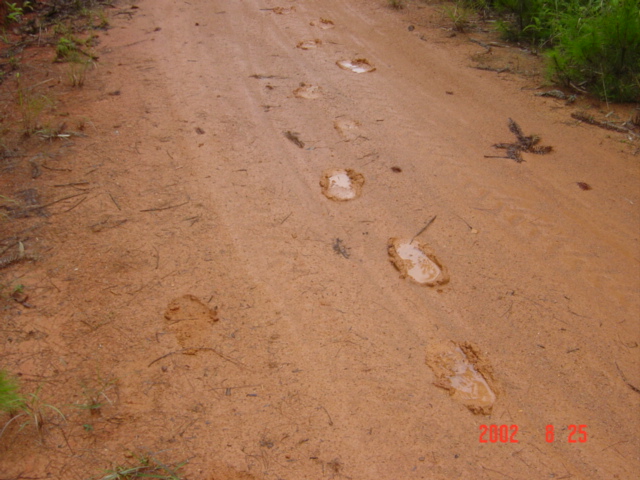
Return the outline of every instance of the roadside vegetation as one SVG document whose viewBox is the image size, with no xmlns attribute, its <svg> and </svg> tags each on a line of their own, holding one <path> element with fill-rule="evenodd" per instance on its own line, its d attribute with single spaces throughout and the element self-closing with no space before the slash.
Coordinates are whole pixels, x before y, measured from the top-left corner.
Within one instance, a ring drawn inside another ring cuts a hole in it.
<svg viewBox="0 0 640 480">
<path fill-rule="evenodd" d="M 58 63 L 65 63 L 69 65 L 69 77 L 71 86 L 80 87 L 84 82 L 84 73 L 98 61 L 92 50 L 97 41 L 96 31 L 109 29 L 109 24 L 103 8 L 109 3 L 104 0 L 54 0 L 46 2 L 24 1 L 9 2 L 5 0 L 0 0 L 0 47 L 2 51 L 0 57 L 0 84 L 20 72 L 22 55 L 25 50 L 31 47 L 54 48 L 55 56 L 52 60 Z"/>
<path fill-rule="evenodd" d="M 85 119 L 72 120 L 67 112 L 59 110 L 59 96 L 70 94 L 92 79 L 89 75 L 99 60 L 95 52 L 101 31 L 110 28 L 107 8 L 112 7 L 112 0 L 0 0 L 0 147 L 0 176 L 4 176 L 0 196 L 0 313 L 0 328 L 8 331 L 11 327 L 6 313 L 17 303 L 28 309 L 29 286 L 4 273 L 4 269 L 23 262 L 38 260 L 31 253 L 23 232 L 35 232 L 36 228 L 23 222 L 42 213 L 41 197 L 36 187 L 23 190 L 25 173 L 31 181 L 42 174 L 40 158 L 51 154 L 53 141 L 83 136 Z M 93 441 L 101 435 L 103 409 L 112 408 L 117 401 L 117 379 L 102 377 L 81 379 L 74 402 L 70 403 L 46 380 L 37 383 L 21 380 L 19 372 L 3 350 L 0 359 L 0 460 L 19 454 L 20 446 L 45 447 L 52 438 L 63 438 L 67 446 L 85 436 Z M 154 453 L 135 454 L 129 452 L 124 455 L 130 461 L 124 465 L 115 459 L 110 463 L 112 468 L 90 478 L 103 480 L 151 478 L 177 480 L 184 478 L 179 471 L 186 463 L 161 462 Z M 25 157 L 32 157 L 26 170 L 20 167 Z M 67 436 L 70 432 L 77 432 L 71 442 Z"/>
<path fill-rule="evenodd" d="M 451 6 L 445 7 L 445 12 L 458 30 L 465 27 L 472 12 L 478 12 L 484 17 L 497 18 L 496 26 L 508 41 L 526 43 L 543 52 L 547 59 L 547 73 L 550 80 L 562 86 L 581 91 L 587 91 L 606 101 L 627 102 L 640 101 L 640 3 L 636 0 L 458 0 Z"/>
</svg>

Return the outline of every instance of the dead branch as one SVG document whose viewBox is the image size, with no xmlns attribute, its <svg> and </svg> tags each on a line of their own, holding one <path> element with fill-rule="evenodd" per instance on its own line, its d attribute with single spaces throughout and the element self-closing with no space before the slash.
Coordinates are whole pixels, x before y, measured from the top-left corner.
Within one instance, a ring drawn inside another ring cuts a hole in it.
<svg viewBox="0 0 640 480">
<path fill-rule="evenodd" d="M 571 117 L 582 122 L 599 127 L 600 128 L 623 133 L 634 133 L 631 130 L 625 127 L 619 126 L 609 122 L 604 122 L 596 120 L 593 116 L 580 112 L 575 112 L 571 114 Z"/>
<path fill-rule="evenodd" d="M 189 203 L 189 200 L 179 204 L 162 207 L 146 209 L 140 210 L 140 212 L 146 212 L 161 211 L 180 207 L 185 205 Z"/>
<path fill-rule="evenodd" d="M 152 361 L 148 366 L 149 367 L 161 360 L 167 357 L 177 354 L 181 354 L 192 355 L 200 351 L 209 351 L 214 353 L 221 358 L 239 367 L 243 368 L 248 369 L 248 367 L 240 362 L 233 359 L 224 355 L 213 348 L 207 347 L 197 347 L 195 348 L 184 348 L 180 350 L 168 353 Z"/>
</svg>

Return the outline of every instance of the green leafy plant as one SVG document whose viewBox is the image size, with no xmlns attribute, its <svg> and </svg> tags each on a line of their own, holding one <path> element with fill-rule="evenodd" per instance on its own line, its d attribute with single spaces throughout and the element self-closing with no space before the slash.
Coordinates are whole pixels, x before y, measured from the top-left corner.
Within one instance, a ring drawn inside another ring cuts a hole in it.
<svg viewBox="0 0 640 480">
<path fill-rule="evenodd" d="M 56 60 L 61 61 L 67 60 L 78 53 L 79 49 L 79 43 L 76 39 L 71 36 L 62 36 L 58 41 L 56 47 Z"/>
<path fill-rule="evenodd" d="M 554 13 L 557 9 L 562 7 L 565 2 L 574 0 L 555 0 L 551 2 L 544 0 L 495 0 L 494 5 L 497 11 L 503 14 L 504 18 L 497 25 L 507 39 L 513 41 L 526 40 L 533 43 L 542 43 L 552 35 L 551 28 Z"/>
<path fill-rule="evenodd" d="M 403 9 L 405 5 L 404 2 L 404 0 L 388 0 L 388 3 L 391 8 L 398 10 Z"/>
<path fill-rule="evenodd" d="M 79 38 L 66 32 L 58 40 L 56 47 L 56 57 L 55 61 L 59 62 L 70 61 L 78 61 L 79 58 L 84 57 L 88 58 L 92 60 L 96 60 L 95 55 L 86 48 L 94 45 L 97 38 L 94 34 L 91 35 L 85 39 Z"/>
<path fill-rule="evenodd" d="M 24 11 L 31 8 L 31 3 L 28 1 L 23 2 L 22 6 L 18 6 L 18 4 L 14 2 L 15 3 L 4 2 L 7 6 L 8 10 L 7 18 L 10 22 L 19 23 L 24 15 Z"/>
</svg>

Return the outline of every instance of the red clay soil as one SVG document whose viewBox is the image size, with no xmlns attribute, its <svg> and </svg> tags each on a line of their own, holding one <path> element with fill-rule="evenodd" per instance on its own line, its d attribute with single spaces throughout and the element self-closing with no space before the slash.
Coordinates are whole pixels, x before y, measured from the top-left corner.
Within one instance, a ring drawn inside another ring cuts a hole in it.
<svg viewBox="0 0 640 480">
<path fill-rule="evenodd" d="M 27 50 L 21 79 L 55 100 L 46 141 L 36 135 L 20 142 L 16 157 L 5 151 L 0 179 L 5 219 L 0 223 L 2 304 L 0 366 L 18 375 L 44 421 L 40 431 L 24 416 L 9 424 L 0 439 L 0 479 L 99 479 L 116 464 L 135 464 L 137 455 L 148 455 L 168 464 L 189 460 L 180 472 L 190 480 L 275 479 L 633 479 L 640 468 L 640 295 L 638 130 L 609 131 L 570 117 L 580 111 L 623 126 L 634 106 L 613 106 L 580 97 L 576 103 L 541 95 L 540 59 L 515 47 L 488 45 L 495 37 L 479 30 L 454 34 L 440 6 L 411 1 L 401 12 L 388 8 L 385 0 L 142 0 L 108 9 L 112 29 L 99 34 L 97 68 L 88 71 L 83 89 L 69 86 L 69 64 L 51 64 L 51 50 Z M 323 194 L 324 172 L 337 169 L 362 176 L 358 196 L 336 202 Z M 552 152 L 542 155 L 519 149 L 524 162 L 518 163 L 493 144 L 518 142 L 508 124 L 510 118 Z M 445 268 L 449 281 L 422 285 L 411 278 L 411 268 L 428 265 Z M 389 256 L 389 242 L 415 239 L 408 264 Z M 11 76 L 2 87 L 2 108 L 16 107 L 16 80 Z"/>
</svg>

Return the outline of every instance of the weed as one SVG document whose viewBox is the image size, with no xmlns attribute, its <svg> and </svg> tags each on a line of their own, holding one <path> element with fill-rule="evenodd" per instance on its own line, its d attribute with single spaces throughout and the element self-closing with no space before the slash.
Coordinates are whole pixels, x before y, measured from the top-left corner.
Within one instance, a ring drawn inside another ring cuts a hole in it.
<svg viewBox="0 0 640 480">
<path fill-rule="evenodd" d="M 11 22 L 20 23 L 26 9 L 31 9 L 31 4 L 29 1 L 25 1 L 22 6 L 18 6 L 16 1 L 15 3 L 4 2 L 7 6 L 8 10 L 7 19 Z"/>
<path fill-rule="evenodd" d="M 454 29 L 459 32 L 465 32 L 469 26 L 470 23 L 469 18 L 474 13 L 472 9 L 468 8 L 464 5 L 464 1 L 460 0 L 453 5 L 450 5 L 443 7 L 443 14 L 449 18 L 452 21 Z"/>
<path fill-rule="evenodd" d="M 72 33 L 71 29 L 69 25 L 59 20 L 57 20 L 53 28 L 53 31 L 55 35 L 66 36 L 71 34 Z"/>
<path fill-rule="evenodd" d="M 70 34 L 66 34 L 59 38 L 56 47 L 56 55 L 55 62 L 62 62 L 68 61 L 77 62 L 81 62 L 84 56 L 91 60 L 96 60 L 97 57 L 85 48 L 94 45 L 97 37 L 93 34 L 85 39 L 80 39 Z"/>
<path fill-rule="evenodd" d="M 89 411 L 91 415 L 101 415 L 101 408 L 107 403 L 113 406 L 113 402 L 106 393 L 117 387 L 117 379 L 106 380 L 99 376 L 95 387 L 83 382 L 82 386 L 83 394 L 86 401 L 82 403 L 75 404 L 75 407 Z"/>
<path fill-rule="evenodd" d="M 19 205 L 18 201 L 14 199 L 0 194 L 0 219 L 4 219 L 9 218 L 11 212 Z M 0 380 L 0 385 L 2 384 L 2 380 Z"/>
<path fill-rule="evenodd" d="M 20 60 L 15 56 L 11 56 L 9 59 L 9 64 L 11 71 L 14 71 L 18 69 L 20 62 Z"/>
<path fill-rule="evenodd" d="M 78 58 L 74 61 L 70 61 L 67 71 L 67 76 L 70 86 L 79 88 L 84 86 L 86 80 L 86 76 L 89 69 L 95 66 L 95 63 L 91 60 L 86 60 Z"/>
<path fill-rule="evenodd" d="M 40 391 L 40 386 L 35 392 L 24 395 L 19 392 L 19 385 L 17 381 L 9 376 L 6 371 L 0 369 L 0 410 L 10 413 L 12 417 L 3 427 L 0 431 L 1 438 L 5 431 L 14 421 L 23 420 L 19 428 L 21 430 L 29 425 L 33 425 L 40 434 L 45 421 L 45 413 L 46 409 L 51 410 L 57 414 L 64 420 L 66 420 L 64 416 L 60 410 L 53 406 L 42 402 L 39 395 Z M 23 286 L 19 285 L 15 290 L 17 292 Z"/>
<path fill-rule="evenodd" d="M 62 36 L 58 41 L 56 48 L 56 60 L 65 60 L 69 58 L 73 53 L 77 51 L 77 46 L 75 41 L 70 37 Z"/>
<path fill-rule="evenodd" d="M 21 115 L 23 130 L 24 134 L 28 136 L 37 131 L 40 126 L 40 116 L 45 108 L 53 105 L 53 101 L 48 97 L 42 94 L 35 92 L 35 86 L 29 87 L 25 87 L 22 83 L 20 73 L 16 73 L 17 89 L 17 101 Z"/>
<path fill-rule="evenodd" d="M 404 0 L 388 0 L 388 3 L 391 8 L 398 10 L 403 9 L 405 5 Z"/>
<path fill-rule="evenodd" d="M 45 413 L 47 409 L 52 411 L 66 421 L 65 415 L 56 407 L 43 402 L 40 396 L 41 386 L 35 392 L 24 395 L 21 395 L 21 400 L 15 411 L 19 412 L 6 423 L 0 432 L 0 438 L 10 424 L 19 419 L 23 420 L 19 428 L 19 431 L 30 425 L 34 426 L 39 433 L 42 434 L 42 430 L 45 423 Z"/>
<path fill-rule="evenodd" d="M 9 375 L 5 370 L 0 370 L 0 411 L 11 413 L 21 408 L 24 403 L 24 399 L 19 392 L 19 386 L 16 380 Z"/>
<path fill-rule="evenodd" d="M 98 480 L 131 480 L 143 478 L 152 478 L 166 480 L 181 480 L 182 478 L 178 472 L 188 461 L 185 461 L 175 465 L 166 465 L 148 456 L 137 456 L 137 461 L 135 465 L 119 466 L 107 471 L 107 475 L 103 476 Z"/>
<path fill-rule="evenodd" d="M 100 11 L 95 12 L 95 19 L 91 19 L 92 28 L 96 30 L 107 30 L 111 27 L 107 16 L 103 10 L 98 10 Z"/>
<path fill-rule="evenodd" d="M 95 125 L 89 119 L 85 117 L 82 117 L 76 120 L 76 126 L 78 131 L 83 132 L 86 130 L 88 125 L 92 125 L 95 129 Z"/>
</svg>

